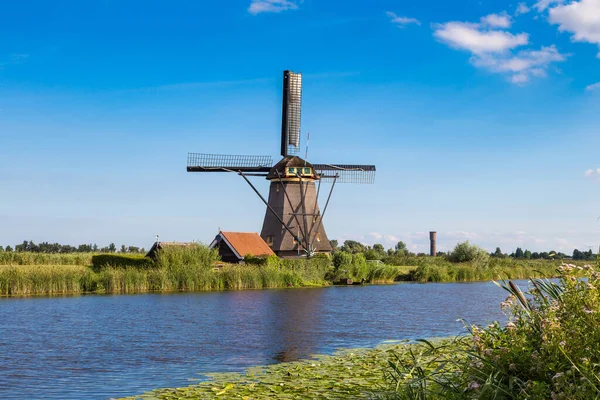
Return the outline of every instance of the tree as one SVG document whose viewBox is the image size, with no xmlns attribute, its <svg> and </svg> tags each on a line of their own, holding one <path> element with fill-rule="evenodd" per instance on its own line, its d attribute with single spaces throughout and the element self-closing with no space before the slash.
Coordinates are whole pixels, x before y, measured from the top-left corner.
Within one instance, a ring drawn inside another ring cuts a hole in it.
<svg viewBox="0 0 600 400">
<path fill-rule="evenodd" d="M 586 252 L 585 253 L 585 259 L 588 260 L 593 260 L 594 258 L 594 257 L 593 253 L 591 249 L 590 249 Z"/>
<path fill-rule="evenodd" d="M 518 247 L 515 252 L 515 258 L 520 259 L 524 257 L 524 253 L 522 249 L 519 247 Z"/>
<path fill-rule="evenodd" d="M 383 245 L 379 244 L 374 244 L 373 246 L 373 250 L 374 250 L 382 255 L 386 254 L 385 253 L 385 249 Z"/>
<path fill-rule="evenodd" d="M 361 243 L 356 241 L 350 240 L 346 240 L 341 248 L 341 250 L 352 254 L 357 253 L 361 253 L 366 251 L 366 247 Z"/>
<path fill-rule="evenodd" d="M 338 247 L 338 240 L 330 240 L 330 245 L 332 248 L 332 252 L 335 252 L 339 250 Z"/>
<path fill-rule="evenodd" d="M 98 248 L 97 244 L 93 244 L 92 249 L 93 252 L 98 252 Z"/>
<path fill-rule="evenodd" d="M 472 262 L 485 264 L 489 259 L 489 254 L 483 249 L 475 245 L 470 244 L 468 241 L 466 241 L 456 245 L 454 249 L 449 256 L 449 260 L 453 262 Z"/>
<path fill-rule="evenodd" d="M 0 246 L 0 252 L 3 252 L 4 250 L 2 246 Z"/>
<path fill-rule="evenodd" d="M 526 259 L 530 259 L 532 258 L 532 254 L 531 251 L 527 250 L 525 250 L 524 254 L 524 258 Z"/>
<path fill-rule="evenodd" d="M 342 251 L 341 251 L 334 254 L 333 259 L 334 268 L 339 271 L 342 272 L 348 272 L 350 267 L 352 263 L 352 255 L 349 253 Z"/>
<path fill-rule="evenodd" d="M 122 253 L 126 253 L 127 251 L 127 249 L 125 245 L 123 245 L 125 244 L 121 245 L 120 252 Z"/>
<path fill-rule="evenodd" d="M 114 243 L 110 243 L 108 247 L 108 252 L 112 253 L 116 252 L 116 247 Z"/>
<path fill-rule="evenodd" d="M 13 250 L 11 246 L 9 244 L 7 247 L 6 245 L 5 252 L 12 252 Z"/>
<path fill-rule="evenodd" d="M 584 255 L 583 254 L 580 250 L 576 249 L 573 250 L 573 254 L 572 256 L 573 260 L 580 260 L 584 259 Z"/>
<path fill-rule="evenodd" d="M 498 258 L 503 258 L 504 256 L 500 248 L 498 247 L 496 247 L 496 249 L 492 256 Z"/>
<path fill-rule="evenodd" d="M 396 253 L 398 253 L 402 255 L 406 253 L 407 252 L 407 248 L 406 244 L 402 241 L 400 241 L 396 244 L 395 249 Z"/>
</svg>

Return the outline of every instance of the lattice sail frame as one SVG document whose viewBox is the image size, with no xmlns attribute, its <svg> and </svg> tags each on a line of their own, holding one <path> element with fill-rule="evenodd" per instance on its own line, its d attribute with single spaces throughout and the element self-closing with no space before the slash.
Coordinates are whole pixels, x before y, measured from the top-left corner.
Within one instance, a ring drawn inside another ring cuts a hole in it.
<svg viewBox="0 0 600 400">
<path fill-rule="evenodd" d="M 233 172 L 242 171 L 268 172 L 274 164 L 270 156 L 242 155 L 208 154 L 200 153 L 188 153 L 187 166 L 187 170 L 192 172 L 229 171 Z"/>
<path fill-rule="evenodd" d="M 336 183 L 346 183 L 369 184 L 373 184 L 375 180 L 376 168 L 374 165 L 358 165 L 336 164 L 312 164 L 317 173 L 322 181 L 331 181 L 335 180 Z"/>
</svg>

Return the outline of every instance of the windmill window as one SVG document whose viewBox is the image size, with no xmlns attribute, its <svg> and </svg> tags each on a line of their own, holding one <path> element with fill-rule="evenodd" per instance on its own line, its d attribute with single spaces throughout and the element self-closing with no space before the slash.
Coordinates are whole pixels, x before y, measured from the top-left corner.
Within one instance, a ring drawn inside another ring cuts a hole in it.
<svg viewBox="0 0 600 400">
<path fill-rule="evenodd" d="M 296 174 L 295 173 L 295 168 L 288 168 L 288 173 L 292 175 Z"/>
<path fill-rule="evenodd" d="M 310 175 L 311 173 L 311 172 L 310 168 L 304 168 L 304 174 L 306 175 Z"/>
<path fill-rule="evenodd" d="M 317 232 L 316 239 L 319 243 L 321 240 L 320 236 Z"/>
<path fill-rule="evenodd" d="M 266 241 L 267 245 L 271 246 L 273 245 L 274 237 L 273 235 L 267 235 L 266 237 Z"/>
</svg>

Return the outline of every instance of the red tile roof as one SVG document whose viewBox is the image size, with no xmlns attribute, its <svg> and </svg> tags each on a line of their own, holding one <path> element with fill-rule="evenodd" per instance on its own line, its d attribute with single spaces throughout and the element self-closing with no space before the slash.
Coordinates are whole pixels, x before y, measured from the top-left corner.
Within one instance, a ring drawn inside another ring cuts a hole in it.
<svg viewBox="0 0 600 400">
<path fill-rule="evenodd" d="M 266 256 L 275 254 L 272 250 L 260 236 L 258 233 L 252 232 L 225 232 L 221 231 L 220 233 L 239 255 L 243 257 L 248 255 L 259 256 Z"/>
</svg>

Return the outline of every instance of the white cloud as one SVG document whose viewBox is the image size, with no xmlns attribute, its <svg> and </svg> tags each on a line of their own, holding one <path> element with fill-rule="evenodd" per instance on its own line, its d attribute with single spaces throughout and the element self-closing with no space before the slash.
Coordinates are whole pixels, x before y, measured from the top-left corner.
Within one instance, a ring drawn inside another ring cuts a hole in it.
<svg viewBox="0 0 600 400">
<path fill-rule="evenodd" d="M 450 231 L 448 232 L 444 232 L 444 237 L 446 237 L 454 239 L 458 239 L 467 240 L 475 238 L 478 236 L 475 232 L 461 231 Z"/>
<path fill-rule="evenodd" d="M 530 10 L 530 8 L 524 3 L 519 3 L 516 10 L 515 14 L 516 16 L 528 13 Z"/>
<path fill-rule="evenodd" d="M 506 28 L 510 27 L 512 22 L 510 18 L 505 12 L 501 14 L 490 14 L 486 16 L 481 18 L 481 23 L 490 27 Z"/>
<path fill-rule="evenodd" d="M 583 0 L 579 1 L 575 1 L 565 5 L 559 5 L 549 9 L 549 21 L 553 24 L 559 25 L 559 31 L 565 31 L 570 32 L 574 35 L 571 37 L 572 41 L 585 42 L 596 44 L 600 47 L 600 0 Z M 600 52 L 598 56 L 600 59 Z"/>
<path fill-rule="evenodd" d="M 528 82 L 531 77 L 546 77 L 546 71 L 550 65 L 555 62 L 560 62 L 566 60 L 566 55 L 559 53 L 555 46 L 542 47 L 540 50 L 522 50 L 516 54 L 500 55 L 482 55 L 477 57 L 472 60 L 473 64 L 479 67 L 486 68 L 493 72 L 511 74 L 509 79 L 512 83 L 521 84 Z"/>
<path fill-rule="evenodd" d="M 535 3 L 533 7 L 537 9 L 538 12 L 541 12 L 553 5 L 559 4 L 563 4 L 565 0 L 539 0 L 539 1 Z"/>
<path fill-rule="evenodd" d="M 584 172 L 584 176 L 589 177 L 599 177 L 600 175 L 600 168 L 595 169 L 597 170 L 589 169 Z"/>
<path fill-rule="evenodd" d="M 546 77 L 548 68 L 552 63 L 564 61 L 567 56 L 559 52 L 554 45 L 543 47 L 539 50 L 524 50 L 514 53 L 516 48 L 529 44 L 528 33 L 513 34 L 502 28 L 510 26 L 510 18 L 504 14 L 491 14 L 481 19 L 481 23 L 458 22 L 454 21 L 434 26 L 434 36 L 451 47 L 472 52 L 471 63 L 477 67 L 486 69 L 495 73 L 506 74 L 510 82 L 521 85 L 526 83 L 533 77 Z"/>
<path fill-rule="evenodd" d="M 292 0 L 252 0 L 252 1 L 248 9 L 249 13 L 254 15 L 265 12 L 273 12 L 278 13 L 283 11 L 297 9 L 298 5 L 296 1 Z"/>
<path fill-rule="evenodd" d="M 588 91 L 592 91 L 595 90 L 600 89 L 600 82 L 596 82 L 598 83 L 591 84 L 586 87 L 587 92 Z"/>
<path fill-rule="evenodd" d="M 447 23 L 434 26 L 434 36 L 443 42 L 454 48 L 467 50 L 476 54 L 502 52 L 512 49 L 516 47 L 528 44 L 528 33 L 522 33 L 515 35 L 503 30 L 489 30 L 479 24 L 452 21 Z"/>
<path fill-rule="evenodd" d="M 421 25 L 420 21 L 414 18 L 404 17 L 398 16 L 394 13 L 389 11 L 385 14 L 390 18 L 390 22 L 395 25 L 399 27 L 403 27 L 409 24 L 412 24 Z"/>
</svg>

